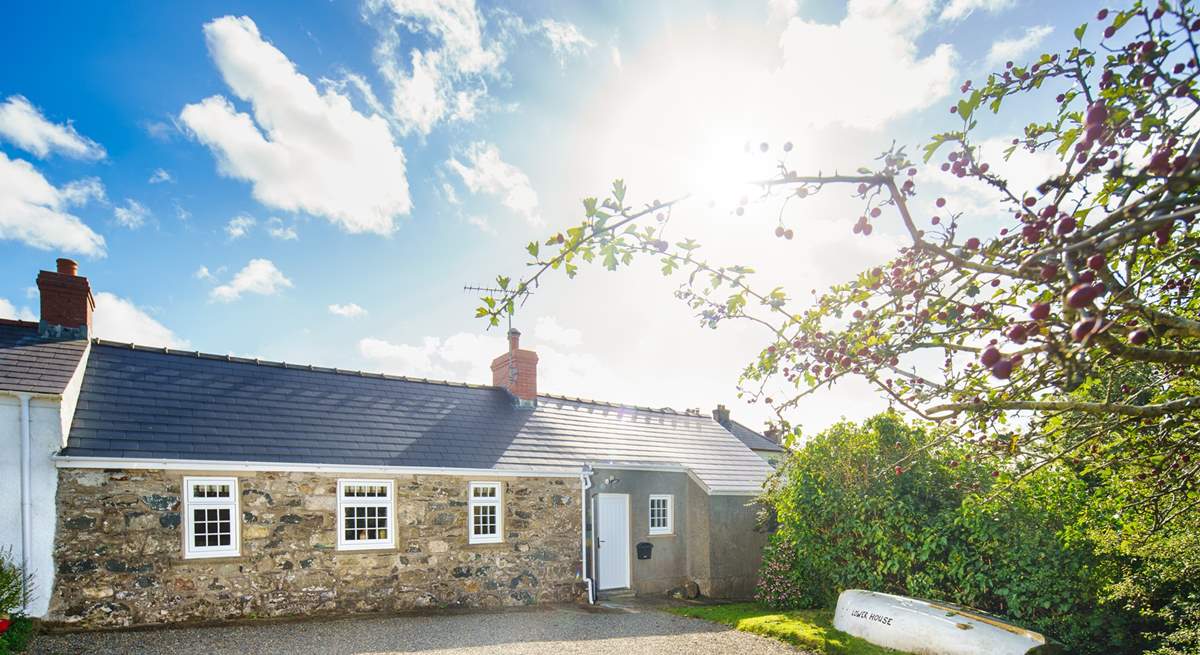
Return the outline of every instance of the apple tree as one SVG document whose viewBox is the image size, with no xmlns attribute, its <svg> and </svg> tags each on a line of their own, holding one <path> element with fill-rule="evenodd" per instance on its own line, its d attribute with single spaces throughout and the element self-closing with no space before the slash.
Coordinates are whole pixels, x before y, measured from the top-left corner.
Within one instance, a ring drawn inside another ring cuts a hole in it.
<svg viewBox="0 0 1200 655">
<path fill-rule="evenodd" d="M 917 154 L 893 145 L 874 164 L 851 173 L 817 174 L 792 169 L 782 156 L 774 178 L 757 183 L 761 195 L 741 201 L 782 205 L 773 237 L 790 239 L 804 221 L 803 200 L 818 194 L 848 193 L 861 203 L 861 213 L 845 217 L 846 231 L 865 239 L 884 220 L 901 225 L 906 241 L 893 258 L 811 298 L 758 283 L 752 263 L 720 264 L 708 261 L 700 244 L 687 238 L 686 205 L 676 201 L 635 203 L 619 179 L 603 199 L 587 198 L 580 222 L 528 247 L 530 273 L 518 279 L 498 278 L 504 293 L 484 297 L 477 314 L 495 324 L 551 273 L 574 277 L 582 264 L 595 263 L 615 271 L 644 256 L 658 259 L 663 273 L 683 278 L 677 294 L 710 327 L 732 320 L 753 320 L 769 328 L 771 337 L 740 378 L 741 393 L 774 409 L 776 427 L 797 436 L 796 403 L 853 375 L 865 380 L 894 405 L 938 426 L 944 439 L 972 445 L 978 457 L 995 461 L 994 475 L 1014 479 L 1051 465 L 1147 481 L 1130 486 L 1129 497 L 1158 526 L 1200 505 L 1200 250 L 1195 218 L 1200 211 L 1199 14 L 1190 3 L 1137 3 L 1126 11 L 1104 11 L 1074 31 L 1076 46 L 961 84 L 961 97 L 950 109 L 950 129 L 935 135 Z M 1046 115 L 1033 117 L 1001 153 L 981 151 L 981 123 L 1009 108 L 1020 95 L 1045 99 Z M 923 176 L 946 175 L 978 187 L 994 204 L 987 218 L 956 209 L 953 198 L 921 198 Z M 1019 148 L 1057 161 L 1055 173 L 1033 188 L 1016 188 L 987 157 L 1009 157 Z M 763 152 L 790 152 L 792 144 L 762 144 Z M 905 473 L 901 459 L 886 474 Z"/>
</svg>

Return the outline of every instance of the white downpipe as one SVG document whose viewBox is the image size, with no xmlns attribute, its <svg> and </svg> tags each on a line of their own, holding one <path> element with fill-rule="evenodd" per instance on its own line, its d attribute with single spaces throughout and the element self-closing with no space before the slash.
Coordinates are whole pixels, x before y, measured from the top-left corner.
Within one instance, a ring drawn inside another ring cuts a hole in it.
<svg viewBox="0 0 1200 655">
<path fill-rule="evenodd" d="M 32 503 L 31 480 L 32 445 L 31 438 L 30 393 L 16 393 L 20 403 L 21 445 L 21 490 L 22 548 L 21 553 L 22 575 L 28 576 L 30 569 L 30 555 L 32 548 Z M 28 613 L 30 600 L 28 585 L 23 585 L 22 598 L 23 611 Z"/>
<path fill-rule="evenodd" d="M 589 465 L 585 465 L 580 473 L 581 489 L 581 574 L 585 582 L 587 596 L 589 604 L 595 604 L 593 580 L 588 574 L 587 521 L 587 492 L 592 486 L 591 480 L 592 470 Z"/>
</svg>

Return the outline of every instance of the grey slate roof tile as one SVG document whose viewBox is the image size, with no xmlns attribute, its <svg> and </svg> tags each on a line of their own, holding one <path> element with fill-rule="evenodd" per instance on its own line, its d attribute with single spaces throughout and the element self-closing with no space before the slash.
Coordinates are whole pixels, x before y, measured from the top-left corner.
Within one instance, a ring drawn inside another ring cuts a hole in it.
<svg viewBox="0 0 1200 655">
<path fill-rule="evenodd" d="M 61 393 L 71 378 L 87 346 L 86 340 L 55 341 L 42 339 L 38 336 L 37 323 L 0 319 L 0 390 L 50 394 Z"/>
<path fill-rule="evenodd" d="M 754 493 L 772 469 L 733 434 L 706 416 L 541 395 L 535 410 L 515 408 L 506 391 L 493 387 L 435 382 L 199 354 L 131 347 L 100 341 L 92 346 L 65 455 L 368 465 L 529 470 L 576 470 L 583 464 L 613 462 L 685 465 L 714 491 Z"/>
<path fill-rule="evenodd" d="M 775 442 L 736 421 L 730 420 L 729 431 L 751 449 L 778 452 L 784 452 L 784 448 Z"/>
</svg>

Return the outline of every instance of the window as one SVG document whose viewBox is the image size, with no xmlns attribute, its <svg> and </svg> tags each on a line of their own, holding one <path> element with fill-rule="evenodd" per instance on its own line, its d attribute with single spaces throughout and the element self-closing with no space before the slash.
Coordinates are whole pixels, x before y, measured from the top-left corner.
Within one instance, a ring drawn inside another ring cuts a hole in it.
<svg viewBox="0 0 1200 655">
<path fill-rule="evenodd" d="M 650 495 L 649 500 L 649 535 L 664 535 L 673 533 L 673 495 Z"/>
<path fill-rule="evenodd" d="M 338 480 L 338 515 L 340 519 L 340 528 L 338 532 L 338 550 L 356 550 L 386 548 L 394 547 L 395 540 L 393 527 L 393 500 L 394 482 L 390 480 Z"/>
<path fill-rule="evenodd" d="M 473 544 L 488 543 L 498 543 L 502 541 L 501 483 L 491 482 L 471 482 L 469 486 L 469 543 Z"/>
<path fill-rule="evenodd" d="M 228 557 L 240 555 L 239 520 L 239 500 L 237 478 L 189 478 L 184 478 L 185 545 L 184 558 Z"/>
</svg>

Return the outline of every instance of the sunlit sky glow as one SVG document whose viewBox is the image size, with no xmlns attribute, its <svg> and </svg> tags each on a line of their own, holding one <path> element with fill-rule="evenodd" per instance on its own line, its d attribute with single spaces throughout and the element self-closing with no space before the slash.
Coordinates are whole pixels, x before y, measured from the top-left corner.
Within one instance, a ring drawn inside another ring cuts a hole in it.
<svg viewBox="0 0 1200 655">
<path fill-rule="evenodd" d="M 470 0 L 338 0 L 309 4 L 236 2 L 28 4 L 8 7 L 0 32 L 0 317 L 36 318 L 35 273 L 63 254 L 77 258 L 97 293 L 97 332 L 104 338 L 264 358 L 489 383 L 489 362 L 504 349 L 502 335 L 472 317 L 477 299 L 460 288 L 523 272 L 524 244 L 579 220 L 581 197 L 602 194 L 617 176 L 626 179 L 633 202 L 693 196 L 672 219 L 670 238 L 695 237 L 713 262 L 754 264 L 764 287 L 784 286 L 799 299 L 887 258 L 902 241 L 898 228 L 883 221 L 869 240 L 851 234 L 855 204 L 836 193 L 791 206 L 784 218 L 797 234 L 792 242 L 773 238 L 779 205 L 765 202 L 739 218 L 731 212 L 747 181 L 769 174 L 789 140 L 788 166 L 808 171 L 849 170 L 870 161 L 894 140 L 915 151 L 930 134 L 957 126 L 946 110 L 963 80 L 980 78 L 996 66 L 1070 44 L 1072 27 L 1096 13 L 1097 3 L 1023 0 L 908 0 L 475 4 Z M 758 425 L 767 412 L 735 400 L 736 377 L 767 336 L 751 324 L 702 329 L 651 260 L 617 274 L 585 269 L 578 280 L 552 279 L 520 311 L 515 322 L 541 356 L 542 391 L 654 406 L 733 407 L 734 417 Z M 795 418 L 809 431 L 884 407 L 863 385 L 847 384 L 803 404 Z M 987 221 L 988 196 L 937 175 L 922 169 L 921 210 L 940 194 Z M 993 154 L 1022 126 L 1024 108 L 1038 109 L 1036 98 L 982 128 Z M 1022 187 L 1038 183 L 1047 162 L 1030 157 L 1006 166 Z"/>
</svg>

